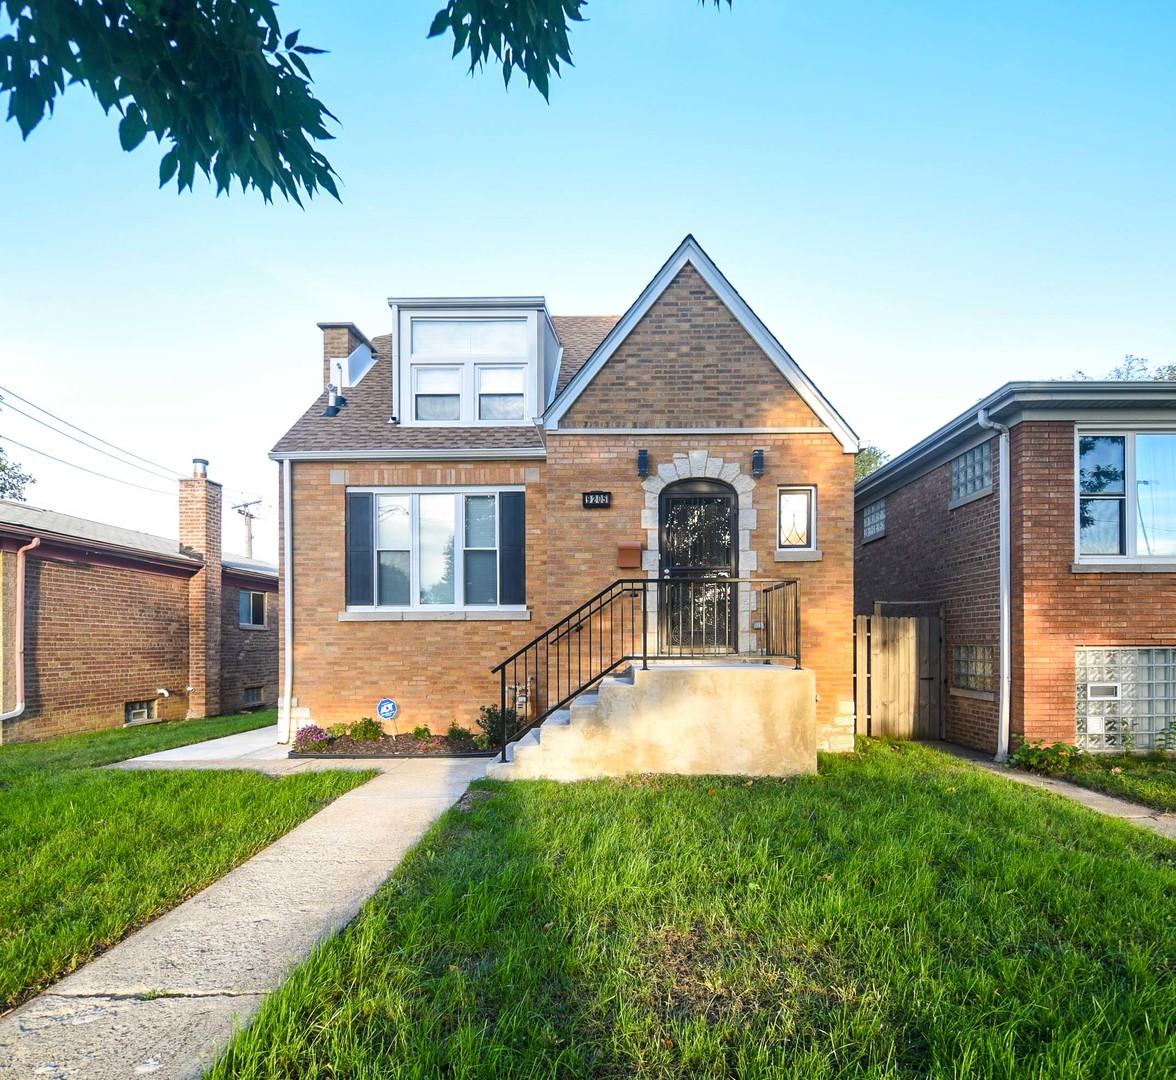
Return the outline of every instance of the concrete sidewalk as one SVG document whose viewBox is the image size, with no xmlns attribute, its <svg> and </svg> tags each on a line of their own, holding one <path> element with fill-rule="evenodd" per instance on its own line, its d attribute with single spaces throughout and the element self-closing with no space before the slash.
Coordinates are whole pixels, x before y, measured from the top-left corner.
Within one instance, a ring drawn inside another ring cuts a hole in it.
<svg viewBox="0 0 1176 1080">
<path fill-rule="evenodd" d="M 485 759 L 383 760 L 383 774 L 339 799 L 217 882 L 0 1020 L 0 1076 L 69 1078 L 73 1080 L 113 1080 L 146 1075 L 167 1079 L 197 1077 L 230 1038 L 236 1025 L 246 1025 L 268 992 L 278 987 L 319 941 L 347 924 L 428 828 L 485 769 Z M 211 752 L 224 762 L 224 748 L 201 744 L 181 750 Z M 234 766 L 260 767 L 267 758 L 245 765 L 258 746 Z M 350 767 L 369 768 L 372 764 L 349 762 Z"/>
<path fill-rule="evenodd" d="M 1176 840 L 1176 814 L 1168 813 L 1126 800 L 1104 794 L 1066 781 L 1028 772 L 996 763 L 991 757 L 979 751 L 944 742 L 931 741 L 925 744 L 956 757 L 964 759 L 979 767 L 995 773 L 1011 781 L 1053 792 L 1108 816 L 1120 818 L 1170 839 Z"/>
<path fill-rule="evenodd" d="M 332 758 L 313 759 L 288 757 L 289 745 L 278 745 L 278 727 L 273 725 L 200 743 L 190 744 L 111 764 L 108 768 L 125 769 L 251 769 L 278 776 L 307 771 L 328 769 L 383 770 L 398 763 L 393 759 Z"/>
</svg>

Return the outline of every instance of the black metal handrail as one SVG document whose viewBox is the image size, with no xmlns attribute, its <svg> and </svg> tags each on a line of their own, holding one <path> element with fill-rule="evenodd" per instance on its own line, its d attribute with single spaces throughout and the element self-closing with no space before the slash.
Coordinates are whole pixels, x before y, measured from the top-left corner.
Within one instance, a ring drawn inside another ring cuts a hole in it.
<svg viewBox="0 0 1176 1080">
<path fill-rule="evenodd" d="M 505 762 L 507 745 L 560 709 L 622 665 L 640 659 L 644 669 L 651 659 L 695 659 L 737 654 L 765 660 L 790 659 L 800 668 L 800 585 L 797 579 L 782 580 L 702 576 L 652 579 L 618 579 L 491 669 L 500 676 L 500 751 Z M 740 651 L 741 599 L 747 608 L 744 633 L 746 648 Z"/>
</svg>

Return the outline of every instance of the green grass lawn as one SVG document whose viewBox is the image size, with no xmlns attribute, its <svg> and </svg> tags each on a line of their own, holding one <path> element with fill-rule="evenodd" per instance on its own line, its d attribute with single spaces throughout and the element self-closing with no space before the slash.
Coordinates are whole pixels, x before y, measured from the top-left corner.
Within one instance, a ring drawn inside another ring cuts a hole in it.
<svg viewBox="0 0 1176 1080">
<path fill-rule="evenodd" d="M 1049 775 L 1095 790 L 1143 804 L 1167 812 L 1176 812 L 1176 759 L 1159 754 L 1137 755 L 1130 754 L 1116 755 L 1083 753 L 1068 757 L 1065 768 L 1048 770 Z"/>
<path fill-rule="evenodd" d="M 858 756 L 824 756 L 819 776 L 787 781 L 659 777 L 562 785 L 547 782 L 481 783 L 436 825 L 349 929 L 319 947 L 210 1071 L 217 1080 L 259 1077 L 797 1077 L 1172 1077 L 1176 1069 L 1176 845 L 1043 792 L 1022 788 L 925 747 L 865 741 Z"/>
<path fill-rule="evenodd" d="M 278 779 L 247 771 L 127 771 L 96 768 L 122 759 L 272 724 L 273 712 L 162 724 L 0 747 L 0 1008 L 13 1004 L 79 965 L 99 950 L 203 888 L 340 795 L 370 777 L 371 773 L 333 772 L 304 774 Z"/>
</svg>

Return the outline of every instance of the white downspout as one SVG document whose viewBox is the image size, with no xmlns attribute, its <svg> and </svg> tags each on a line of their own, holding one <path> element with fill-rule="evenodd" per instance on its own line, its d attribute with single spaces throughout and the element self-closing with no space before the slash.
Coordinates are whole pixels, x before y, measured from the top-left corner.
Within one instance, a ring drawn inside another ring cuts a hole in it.
<svg viewBox="0 0 1176 1080">
<path fill-rule="evenodd" d="M 1010 428 L 989 419 L 987 409 L 981 408 L 976 416 L 980 427 L 999 431 L 999 622 L 1000 676 L 998 740 L 995 761 L 1000 762 L 1007 760 L 1009 748 L 1012 679 L 1011 662 L 1011 520 Z"/>
<path fill-rule="evenodd" d="M 291 463 L 290 458 L 285 458 L 282 463 L 284 594 L 284 676 L 282 708 L 279 719 L 278 743 L 289 743 L 291 735 L 292 684 L 294 672 L 293 647 L 293 549 L 292 528 Z"/>
<path fill-rule="evenodd" d="M 18 549 L 16 557 L 17 592 L 16 597 L 16 622 L 15 631 L 17 640 L 16 661 L 16 676 L 17 700 L 13 710 L 0 714 L 0 724 L 19 717 L 25 712 L 26 702 L 24 670 L 25 654 L 25 554 L 41 544 L 41 537 L 33 537 L 30 543 Z"/>
</svg>

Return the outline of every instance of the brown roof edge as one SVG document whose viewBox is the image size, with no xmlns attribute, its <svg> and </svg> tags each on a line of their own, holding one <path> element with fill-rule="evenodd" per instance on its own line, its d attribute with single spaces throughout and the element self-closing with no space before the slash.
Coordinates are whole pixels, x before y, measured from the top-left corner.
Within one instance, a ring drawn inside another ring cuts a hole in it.
<svg viewBox="0 0 1176 1080">
<path fill-rule="evenodd" d="M 205 565 L 203 559 L 198 556 L 179 553 L 172 555 L 117 545 L 105 544 L 97 541 L 3 522 L 0 526 L 0 548 L 4 547 L 4 540 L 23 542 L 36 536 L 41 538 L 44 546 L 41 550 L 46 555 L 52 548 L 92 554 L 129 561 L 183 569 L 195 574 Z"/>
</svg>

